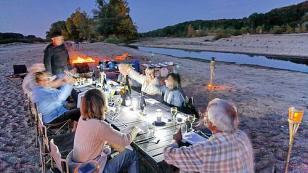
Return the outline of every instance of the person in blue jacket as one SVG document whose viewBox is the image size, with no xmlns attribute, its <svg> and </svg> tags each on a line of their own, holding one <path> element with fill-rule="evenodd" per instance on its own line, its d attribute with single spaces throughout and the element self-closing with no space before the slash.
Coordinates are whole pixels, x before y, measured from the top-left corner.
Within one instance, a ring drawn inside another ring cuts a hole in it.
<svg viewBox="0 0 308 173">
<path fill-rule="evenodd" d="M 52 81 L 50 80 L 51 76 L 48 72 L 36 72 L 35 75 L 35 79 L 37 86 L 33 88 L 32 95 L 32 99 L 34 103 L 36 103 L 38 110 L 42 115 L 43 122 L 48 124 L 57 123 L 65 121 L 69 119 L 73 120 L 77 122 L 80 116 L 80 110 L 78 109 L 69 110 L 65 107 L 66 99 L 70 96 L 72 89 L 72 83 L 74 82 L 73 78 L 66 76 L 63 79 L 60 89 L 52 88 Z"/>
</svg>

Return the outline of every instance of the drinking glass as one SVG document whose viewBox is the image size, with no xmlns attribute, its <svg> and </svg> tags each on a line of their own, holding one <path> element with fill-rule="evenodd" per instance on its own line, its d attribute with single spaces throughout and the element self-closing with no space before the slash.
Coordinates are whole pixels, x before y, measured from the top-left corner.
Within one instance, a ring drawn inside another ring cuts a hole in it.
<svg viewBox="0 0 308 173">
<path fill-rule="evenodd" d="M 115 95 L 114 98 L 114 102 L 116 109 L 115 110 L 115 114 L 116 114 L 114 118 L 114 119 L 118 116 L 119 112 L 119 109 L 122 103 L 122 97 L 119 95 Z"/>
<path fill-rule="evenodd" d="M 177 112 L 178 112 L 177 107 L 171 107 L 170 111 L 172 116 L 172 120 L 175 121 L 175 116 L 176 118 Z"/>
<path fill-rule="evenodd" d="M 189 132 L 193 130 L 193 126 L 192 128 L 194 121 L 195 123 L 196 118 L 195 115 L 188 115 L 186 120 L 187 124 L 186 122 L 187 130 L 187 132 Z"/>
<path fill-rule="evenodd" d="M 132 106 L 133 110 L 137 110 L 138 106 L 138 99 L 136 98 L 132 98 Z"/>
</svg>

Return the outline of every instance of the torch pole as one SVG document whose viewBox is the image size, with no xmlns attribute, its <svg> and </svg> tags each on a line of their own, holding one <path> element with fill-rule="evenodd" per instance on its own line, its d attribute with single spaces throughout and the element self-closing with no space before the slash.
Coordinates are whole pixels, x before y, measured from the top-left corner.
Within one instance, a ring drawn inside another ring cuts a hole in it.
<svg viewBox="0 0 308 173">
<path fill-rule="evenodd" d="M 296 133 L 299 126 L 299 123 L 295 123 L 291 120 L 287 120 L 289 121 L 289 130 L 290 136 L 288 150 L 286 164 L 285 169 L 285 173 L 288 173 L 288 169 L 290 160 L 291 153 L 294 141 L 294 137 Z"/>
</svg>

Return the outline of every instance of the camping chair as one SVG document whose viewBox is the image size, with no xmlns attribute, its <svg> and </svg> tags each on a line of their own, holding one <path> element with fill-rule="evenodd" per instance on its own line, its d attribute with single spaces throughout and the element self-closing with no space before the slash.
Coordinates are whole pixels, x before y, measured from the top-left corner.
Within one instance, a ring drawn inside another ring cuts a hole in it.
<svg viewBox="0 0 308 173">
<path fill-rule="evenodd" d="M 67 169 L 68 170 L 72 173 L 78 172 L 81 170 L 87 169 L 87 172 L 95 173 L 98 172 L 103 172 L 104 167 L 107 162 L 108 157 L 112 152 L 110 146 L 106 145 L 104 145 L 99 158 L 94 160 L 90 160 L 86 162 L 81 163 L 73 160 L 73 151 L 72 151 L 67 155 L 66 162 L 68 163 L 67 166 L 68 166 Z M 89 169 L 90 167 L 90 171 Z"/>
<path fill-rule="evenodd" d="M 42 169 L 43 173 L 46 169 L 46 164 L 50 161 L 51 161 L 48 157 L 51 151 L 51 147 L 49 141 L 51 139 L 59 146 L 61 154 L 65 155 L 65 157 L 67 153 L 72 150 L 73 146 L 74 138 L 75 133 L 69 133 L 60 135 L 56 135 L 52 136 L 48 135 L 46 126 L 43 123 L 41 116 L 41 114 L 39 114 L 38 119 L 39 142 L 40 154 L 40 159 L 42 167 Z"/>
<path fill-rule="evenodd" d="M 100 166 L 98 162 L 99 161 L 94 160 L 90 160 L 90 161 L 84 163 L 76 162 L 73 160 L 73 150 L 67 155 L 66 160 L 66 169 L 68 172 L 66 173 L 78 173 L 78 169 L 82 167 L 83 166 L 89 165 L 91 166 L 93 170 L 92 172 L 98 172 L 99 168 L 100 170 Z"/>
<path fill-rule="evenodd" d="M 69 173 L 69 172 L 66 160 L 62 158 L 61 152 L 59 150 L 58 146 L 54 143 L 54 139 L 51 139 L 50 142 L 50 149 L 51 163 L 51 167 L 53 170 L 54 166 L 59 170 L 57 171 L 60 171 L 62 173 Z M 55 162 L 55 166 L 54 164 Z"/>
<path fill-rule="evenodd" d="M 49 133 L 53 135 L 59 135 L 62 129 L 63 130 L 66 126 L 69 130 L 70 121 L 71 122 L 70 120 L 67 120 L 62 122 L 56 123 L 46 123 L 44 124 L 46 128 L 47 128 Z M 41 120 L 42 119 L 42 115 L 43 114 L 39 113 L 36 103 L 35 106 L 35 107 L 37 114 L 41 116 Z"/>
<path fill-rule="evenodd" d="M 193 97 L 190 97 L 190 98 L 186 96 L 185 99 L 185 103 L 184 103 L 182 112 L 186 114 L 190 114 L 195 115 L 196 118 L 199 119 L 199 114 L 195 106 L 194 105 L 194 101 Z"/>
<path fill-rule="evenodd" d="M 38 122 L 37 126 L 38 134 L 38 140 L 40 152 L 40 161 L 42 172 L 43 173 L 45 173 L 46 167 L 46 157 L 48 154 L 49 148 L 47 130 L 46 126 L 43 123 L 42 118 L 40 113 L 38 116 Z"/>
</svg>

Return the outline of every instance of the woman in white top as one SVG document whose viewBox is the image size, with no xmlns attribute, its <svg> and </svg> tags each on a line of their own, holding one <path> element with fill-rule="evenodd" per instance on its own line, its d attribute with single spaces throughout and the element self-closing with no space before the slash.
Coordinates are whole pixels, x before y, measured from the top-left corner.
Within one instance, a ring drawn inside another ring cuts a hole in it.
<svg viewBox="0 0 308 173">
<path fill-rule="evenodd" d="M 153 68 L 147 68 L 145 71 L 145 75 L 139 73 L 132 69 L 133 68 L 126 64 L 120 64 L 119 67 L 119 69 L 122 75 L 125 76 L 127 75 L 132 79 L 136 81 L 142 85 L 141 87 L 141 91 L 149 95 L 155 95 L 160 94 L 159 84 L 159 80 L 155 77 Z"/>
<path fill-rule="evenodd" d="M 126 75 L 142 84 L 142 88 L 141 91 L 146 93 L 150 95 L 162 95 L 163 99 L 163 101 L 167 104 L 171 106 L 175 106 L 181 108 L 184 106 L 185 98 L 183 92 L 181 88 L 181 83 L 180 76 L 177 74 L 173 73 L 169 73 L 166 78 L 165 83 L 163 86 L 159 85 L 159 80 L 155 77 L 154 73 L 154 69 L 148 68 L 145 71 L 145 75 L 140 74 L 132 69 L 129 65 L 125 64 L 119 64 L 119 69 L 122 75 L 126 76 Z"/>
</svg>

